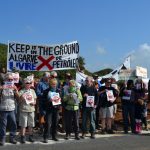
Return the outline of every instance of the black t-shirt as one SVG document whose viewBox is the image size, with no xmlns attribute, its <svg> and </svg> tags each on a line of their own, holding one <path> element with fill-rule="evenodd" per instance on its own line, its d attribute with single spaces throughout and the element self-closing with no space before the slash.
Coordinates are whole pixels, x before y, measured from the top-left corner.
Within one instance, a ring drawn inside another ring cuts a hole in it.
<svg viewBox="0 0 150 150">
<path fill-rule="evenodd" d="M 113 105 L 115 103 L 113 102 L 108 101 L 108 100 L 107 96 L 106 91 L 102 93 L 101 93 L 99 97 L 99 102 L 101 107 L 109 107 Z M 99 89 L 99 92 L 101 92 L 107 89 L 107 90 L 111 90 L 113 93 L 114 97 L 117 97 L 118 95 L 118 93 L 116 89 L 112 87 L 101 86 Z"/>
<path fill-rule="evenodd" d="M 80 89 L 81 92 L 83 97 L 82 106 L 82 108 L 85 108 L 86 106 L 86 97 L 84 97 L 85 92 L 86 93 L 90 96 L 94 96 L 95 98 L 94 105 L 96 105 L 97 107 L 98 101 L 98 94 L 96 88 L 93 86 L 88 87 L 87 85 L 82 85 Z"/>
</svg>

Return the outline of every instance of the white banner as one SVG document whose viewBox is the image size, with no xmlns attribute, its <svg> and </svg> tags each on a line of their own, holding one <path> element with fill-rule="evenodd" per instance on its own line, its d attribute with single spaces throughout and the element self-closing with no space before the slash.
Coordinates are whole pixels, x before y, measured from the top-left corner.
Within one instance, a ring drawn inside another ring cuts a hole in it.
<svg viewBox="0 0 150 150">
<path fill-rule="evenodd" d="M 140 77 L 147 78 L 147 69 L 142 67 L 136 66 L 136 76 Z"/>
<path fill-rule="evenodd" d="M 25 71 L 42 71 L 57 70 L 72 69 L 76 69 L 76 65 L 78 60 L 79 49 L 79 45 L 76 40 L 73 42 L 72 42 L 60 45 L 45 46 L 37 45 L 31 45 L 19 43 L 12 42 L 8 43 L 8 50 L 7 65 L 7 69 L 8 71 L 12 71 L 13 69 Z"/>
</svg>

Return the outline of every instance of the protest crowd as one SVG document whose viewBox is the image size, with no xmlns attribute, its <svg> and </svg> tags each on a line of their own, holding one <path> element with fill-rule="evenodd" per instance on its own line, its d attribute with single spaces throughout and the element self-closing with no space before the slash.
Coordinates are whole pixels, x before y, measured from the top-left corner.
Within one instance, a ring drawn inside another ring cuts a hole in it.
<svg viewBox="0 0 150 150">
<path fill-rule="evenodd" d="M 21 143 L 25 143 L 28 139 L 31 143 L 35 141 L 34 134 L 36 127 L 43 138 L 43 143 L 48 143 L 49 138 L 55 141 L 59 141 L 59 132 L 65 133 L 64 137 L 67 141 L 73 135 L 76 140 L 84 139 L 87 135 L 87 133 L 90 133 L 90 138 L 95 140 L 95 134 L 115 134 L 114 126 L 114 122 L 118 99 L 121 99 L 121 105 L 123 121 L 122 129 L 126 135 L 130 132 L 134 134 L 139 134 L 142 130 L 142 124 L 144 124 L 145 130 L 148 130 L 147 121 L 147 104 L 149 100 L 149 91 L 144 84 L 141 79 L 129 80 L 120 86 L 117 85 L 114 79 L 110 78 L 106 78 L 99 81 L 94 77 L 87 76 L 80 88 L 69 72 L 66 72 L 63 83 L 60 81 L 56 71 L 47 72 L 43 72 L 43 76 L 39 79 L 34 79 L 34 75 L 27 76 L 26 78 L 19 77 L 17 83 L 12 72 L 6 72 L 4 71 L 0 73 L 0 145 L 3 146 L 7 142 L 14 144 Z M 6 140 L 6 132 L 9 132 L 9 141 Z M 19 141 L 15 139 L 19 135 Z M 17 130 L 20 133 L 17 135 Z M 97 129 L 99 132 L 95 133 Z"/>
</svg>

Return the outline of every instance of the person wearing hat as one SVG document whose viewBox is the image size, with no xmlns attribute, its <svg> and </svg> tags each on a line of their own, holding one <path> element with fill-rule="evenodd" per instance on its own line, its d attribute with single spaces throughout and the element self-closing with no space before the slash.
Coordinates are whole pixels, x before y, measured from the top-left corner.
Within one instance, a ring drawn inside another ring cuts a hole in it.
<svg viewBox="0 0 150 150">
<path fill-rule="evenodd" d="M 21 129 L 20 133 L 21 137 L 20 141 L 22 144 L 26 142 L 26 138 L 25 135 L 26 131 L 26 127 L 28 127 L 29 131 L 29 140 L 30 142 L 34 142 L 33 135 L 33 128 L 35 125 L 34 116 L 35 118 L 35 109 L 36 99 L 37 97 L 35 92 L 32 88 L 31 90 L 32 84 L 32 83 L 30 79 L 29 78 L 25 78 L 24 81 L 24 88 L 19 91 L 20 100 L 19 101 L 19 125 L 21 128 Z"/>
<path fill-rule="evenodd" d="M 57 141 L 58 141 L 57 136 L 56 138 L 57 134 L 57 130 L 59 114 L 59 111 L 61 103 L 60 93 L 58 92 L 60 92 L 57 88 L 57 79 L 55 78 L 51 79 L 50 78 L 49 86 L 50 87 L 43 92 L 43 96 L 45 100 L 44 102 L 45 104 L 44 103 L 45 108 L 44 108 L 46 111 L 45 117 L 44 132 L 43 136 L 44 140 L 43 142 L 46 143 L 48 143 L 48 138 L 50 133 L 51 133 L 52 139 L 52 140 Z"/>
<path fill-rule="evenodd" d="M 6 140 L 6 133 L 7 121 L 9 121 L 10 135 L 9 139 L 10 143 L 15 144 L 17 143 L 16 139 L 15 139 L 17 127 L 16 122 L 16 116 L 15 111 L 16 107 L 15 104 L 18 97 L 19 97 L 17 88 L 14 84 L 13 80 L 13 76 L 12 73 L 7 73 L 4 78 L 4 83 L 1 87 L 0 85 L 0 145 L 3 146 L 5 144 Z"/>
<path fill-rule="evenodd" d="M 81 103 L 82 99 L 82 95 L 79 88 L 76 87 L 76 83 L 75 80 L 70 80 L 69 83 L 67 90 L 64 95 L 63 100 L 63 101 L 65 104 L 65 125 L 66 135 L 65 139 L 69 139 L 69 137 L 72 131 L 72 125 L 73 125 L 74 129 L 73 127 L 75 135 L 75 139 L 77 140 L 81 139 L 79 137 L 79 104 Z M 73 122 L 74 124 L 72 124 Z"/>
</svg>

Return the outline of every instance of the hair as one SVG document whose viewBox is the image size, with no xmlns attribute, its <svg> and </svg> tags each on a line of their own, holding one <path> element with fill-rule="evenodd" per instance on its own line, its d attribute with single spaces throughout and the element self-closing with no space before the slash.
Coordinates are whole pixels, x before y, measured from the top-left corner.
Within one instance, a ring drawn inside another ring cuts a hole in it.
<svg viewBox="0 0 150 150">
<path fill-rule="evenodd" d="M 132 80 L 128 80 L 127 83 L 127 89 L 132 85 L 133 86 L 134 85 L 134 81 Z"/>
<path fill-rule="evenodd" d="M 50 77 L 50 73 L 48 72 L 44 72 L 43 77 Z"/>
<path fill-rule="evenodd" d="M 57 77 L 57 72 L 55 71 L 53 71 L 49 74 L 52 76 L 56 75 Z"/>
<path fill-rule="evenodd" d="M 76 84 L 75 80 L 70 80 L 69 83 L 71 86 L 76 86 Z"/>
<path fill-rule="evenodd" d="M 57 79 L 55 78 L 52 79 L 51 78 L 49 82 L 51 86 L 53 84 L 56 83 L 57 85 Z"/>
<path fill-rule="evenodd" d="M 13 76 L 11 72 L 10 72 L 6 73 L 6 74 L 4 78 L 6 81 L 10 76 L 13 77 Z"/>
</svg>

